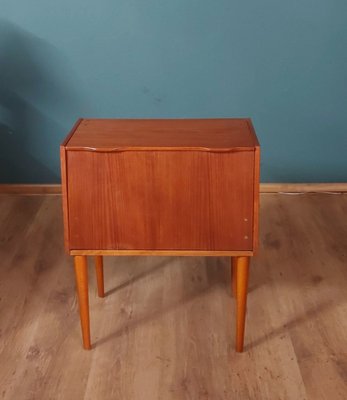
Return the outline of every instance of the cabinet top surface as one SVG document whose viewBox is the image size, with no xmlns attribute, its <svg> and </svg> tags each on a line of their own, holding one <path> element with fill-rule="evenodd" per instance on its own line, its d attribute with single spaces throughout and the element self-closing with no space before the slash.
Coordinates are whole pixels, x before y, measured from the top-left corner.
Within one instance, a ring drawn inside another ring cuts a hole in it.
<svg viewBox="0 0 347 400">
<path fill-rule="evenodd" d="M 167 149 L 171 150 L 194 149 L 216 149 L 225 150 L 239 148 L 253 148 L 259 145 L 250 119 L 80 119 L 63 144 L 69 150 L 96 150 L 105 151 L 133 149 L 145 150 L 150 149 Z"/>
</svg>

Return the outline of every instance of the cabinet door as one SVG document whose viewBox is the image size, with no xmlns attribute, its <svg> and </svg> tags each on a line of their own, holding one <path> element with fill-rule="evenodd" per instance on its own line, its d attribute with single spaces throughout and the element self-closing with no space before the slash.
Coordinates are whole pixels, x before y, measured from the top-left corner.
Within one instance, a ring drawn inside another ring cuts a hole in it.
<svg viewBox="0 0 347 400">
<path fill-rule="evenodd" d="M 254 151 L 217 152 L 203 151 L 131 151 L 115 152 L 67 151 L 68 206 L 70 249 L 93 249 L 178 250 L 252 250 Z"/>
</svg>

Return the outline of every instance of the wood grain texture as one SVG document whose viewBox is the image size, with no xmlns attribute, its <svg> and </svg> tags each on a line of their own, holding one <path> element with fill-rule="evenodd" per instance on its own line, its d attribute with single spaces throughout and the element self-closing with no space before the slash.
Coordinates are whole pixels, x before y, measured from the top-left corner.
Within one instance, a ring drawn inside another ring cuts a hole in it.
<svg viewBox="0 0 347 400">
<path fill-rule="evenodd" d="M 198 150 L 229 151 L 237 149 L 253 149 L 258 143 L 250 119 L 121 119 L 83 119 L 73 134 L 66 142 L 66 149 L 72 150 L 119 151 L 138 150 Z"/>
<path fill-rule="evenodd" d="M 190 152 L 175 151 L 167 152 L 136 152 L 107 153 L 67 151 L 69 223 L 70 250 L 204 250 L 239 251 L 252 250 L 254 156 L 254 152 L 244 151 L 230 153 Z"/>
<path fill-rule="evenodd" d="M 111 398 L 135 400 L 152 399 L 179 400 L 186 399 L 299 400 L 345 400 L 347 396 L 346 374 L 347 322 L 347 305 L 346 301 L 347 195 L 308 195 L 292 196 L 267 194 L 261 196 L 261 211 L 259 253 L 252 261 L 249 287 L 246 352 L 240 355 L 234 351 L 234 315 L 230 311 L 235 304 L 230 295 L 230 258 L 176 257 L 106 257 L 104 266 L 108 285 L 105 300 L 97 297 L 95 275 L 90 273 L 90 299 L 95 347 L 90 353 L 82 350 L 80 343 L 80 327 L 72 261 L 71 257 L 64 255 L 61 199 L 57 196 L 32 196 L 0 195 L 0 384 L 2 400 L 43 400 L 107 399 Z"/>
</svg>

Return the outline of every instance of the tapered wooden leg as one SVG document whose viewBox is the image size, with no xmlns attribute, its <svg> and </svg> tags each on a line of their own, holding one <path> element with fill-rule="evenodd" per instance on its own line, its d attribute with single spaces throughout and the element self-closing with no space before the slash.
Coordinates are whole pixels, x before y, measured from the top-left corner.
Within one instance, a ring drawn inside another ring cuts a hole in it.
<svg viewBox="0 0 347 400">
<path fill-rule="evenodd" d="M 101 256 L 95 256 L 95 265 L 97 282 L 98 296 L 100 297 L 104 297 L 104 282 L 103 263 L 103 257 Z"/>
<path fill-rule="evenodd" d="M 236 257 L 232 257 L 231 260 L 231 290 L 232 296 L 236 298 L 237 296 L 236 291 L 237 293 L 237 274 L 236 261 Z"/>
<path fill-rule="evenodd" d="M 236 301 L 237 305 L 236 316 L 236 352 L 243 352 L 244 341 L 245 321 L 246 314 L 247 296 L 248 281 L 249 271 L 249 265 L 250 257 L 235 257 L 235 264 L 237 281 L 236 286 Z"/>
<path fill-rule="evenodd" d="M 89 306 L 88 287 L 88 279 L 87 260 L 87 256 L 75 256 L 74 261 L 77 290 L 79 303 L 81 325 L 83 341 L 83 345 L 84 349 L 91 349 L 90 334 Z"/>
</svg>

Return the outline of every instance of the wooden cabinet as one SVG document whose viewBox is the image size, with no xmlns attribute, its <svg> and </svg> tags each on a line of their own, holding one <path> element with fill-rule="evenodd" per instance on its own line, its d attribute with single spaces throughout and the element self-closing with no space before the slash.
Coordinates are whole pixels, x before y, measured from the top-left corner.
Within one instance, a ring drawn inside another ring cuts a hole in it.
<svg viewBox="0 0 347 400">
<path fill-rule="evenodd" d="M 81 119 L 75 126 L 61 147 L 65 240 L 66 249 L 70 254 L 84 257 L 88 255 L 159 254 L 252 256 L 256 250 L 258 231 L 259 163 L 259 145 L 250 119 L 107 120 Z"/>
</svg>

